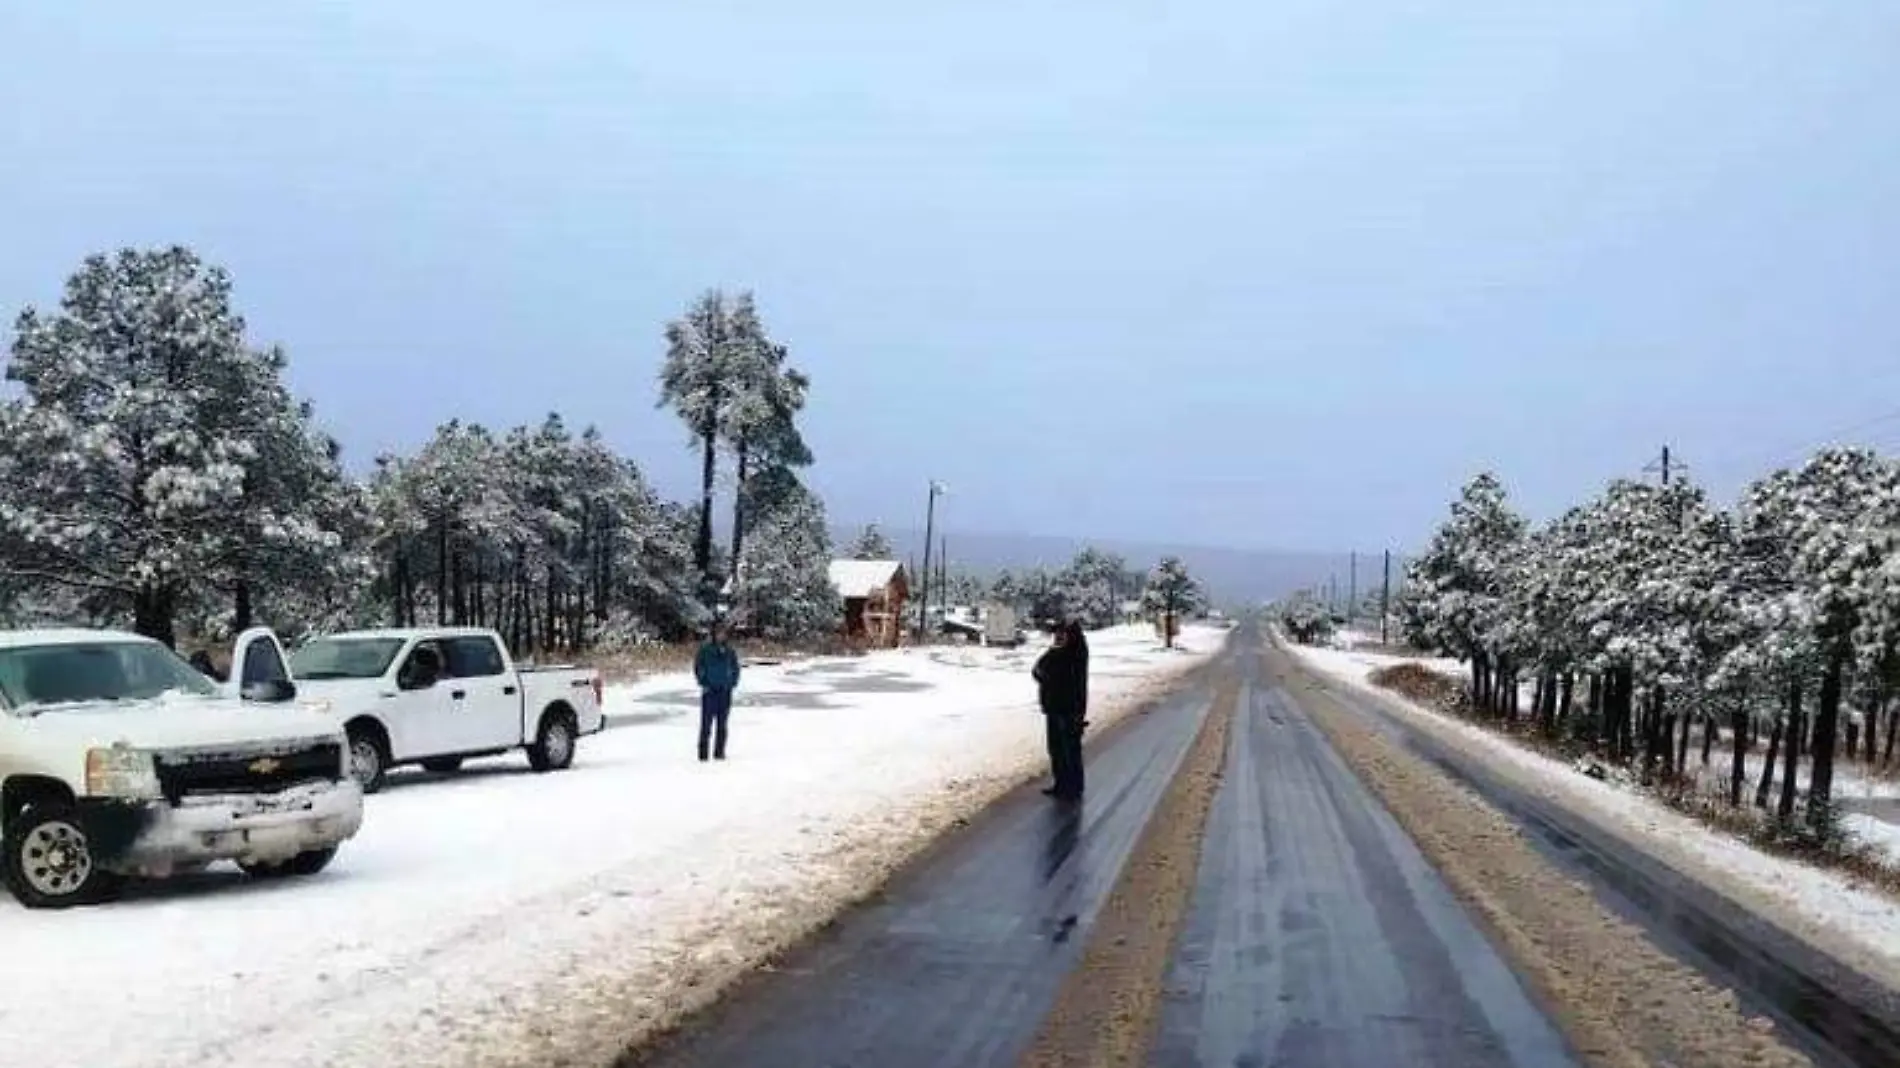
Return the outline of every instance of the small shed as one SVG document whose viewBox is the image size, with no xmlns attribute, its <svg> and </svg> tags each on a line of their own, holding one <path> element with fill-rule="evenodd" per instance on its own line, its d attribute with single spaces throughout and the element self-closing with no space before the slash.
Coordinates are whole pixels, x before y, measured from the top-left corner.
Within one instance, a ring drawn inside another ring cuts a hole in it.
<svg viewBox="0 0 1900 1068">
<path fill-rule="evenodd" d="M 841 596 L 843 604 L 843 634 L 847 641 L 862 641 L 874 647 L 895 648 L 899 643 L 903 630 L 904 608 L 909 594 L 909 578 L 901 562 L 893 560 L 833 560 L 828 567 L 830 580 Z"/>
</svg>

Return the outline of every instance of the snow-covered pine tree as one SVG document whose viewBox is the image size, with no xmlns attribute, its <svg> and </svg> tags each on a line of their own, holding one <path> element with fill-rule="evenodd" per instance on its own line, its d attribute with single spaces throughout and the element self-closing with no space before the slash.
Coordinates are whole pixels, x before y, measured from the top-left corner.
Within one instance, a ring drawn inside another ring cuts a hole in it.
<svg viewBox="0 0 1900 1068">
<path fill-rule="evenodd" d="M 1791 576 L 1818 660 L 1819 694 L 1812 729 L 1812 755 L 1807 814 L 1811 831 L 1826 837 L 1835 833 L 1832 785 L 1843 698 L 1849 670 L 1858 662 L 1879 659 L 1878 644 L 1868 648 L 1864 639 L 1877 637 L 1885 608 L 1872 600 L 1876 579 L 1893 553 L 1895 524 L 1900 521 L 1900 468 L 1867 449 L 1830 448 L 1821 451 L 1788 477 L 1771 480 L 1764 488 L 1774 514 L 1783 522 L 1792 563 Z"/>
<path fill-rule="evenodd" d="M 713 501 L 717 472 L 717 454 L 737 373 L 732 361 L 739 347 L 732 344 L 733 302 L 717 289 L 703 293 L 682 316 L 666 326 L 667 349 L 660 375 L 660 407 L 671 407 L 685 423 L 702 455 L 701 496 L 694 550 L 695 566 L 704 584 L 711 582 L 713 555 Z"/>
<path fill-rule="evenodd" d="M 1333 621 L 1327 607 L 1309 591 L 1301 590 L 1284 599 L 1276 606 L 1281 625 L 1297 644 L 1314 644 L 1326 641 L 1333 632 Z"/>
<path fill-rule="evenodd" d="M 754 537 L 747 540 L 735 584 L 736 622 L 746 630 L 774 640 L 798 640 L 832 632 L 841 624 L 842 600 L 829 578 L 831 547 L 823 503 L 784 468 L 772 468 L 758 475 L 771 483 L 770 508 L 759 513 Z"/>
<path fill-rule="evenodd" d="M 267 480 L 298 477 L 298 469 L 323 464 L 300 451 L 310 441 L 306 419 L 292 419 L 280 387 L 281 355 L 250 349 L 231 301 L 230 276 L 181 247 L 91 256 L 69 280 L 56 314 L 27 308 L 18 320 L 7 377 L 23 386 L 23 395 L 0 406 L 0 568 L 13 582 L 68 590 L 98 614 L 128 616 L 136 631 L 172 643 L 179 615 L 201 582 L 233 583 L 250 547 L 238 552 L 237 532 L 247 529 L 265 539 L 267 551 L 293 557 L 339 536 Z"/>
<path fill-rule="evenodd" d="M 1427 550 L 1407 567 L 1406 625 L 1413 638 L 1427 648 L 1442 649 L 1471 664 L 1473 697 L 1481 707 L 1494 707 L 1501 688 L 1499 675 L 1509 675 L 1509 666 L 1496 663 L 1489 643 L 1490 631 L 1500 609 L 1506 565 L 1525 531 L 1525 520 L 1510 508 L 1504 487 L 1494 474 L 1485 471 L 1469 482 L 1452 506 L 1450 519 L 1436 531 Z"/>
<path fill-rule="evenodd" d="M 1142 599 L 1145 609 L 1160 618 L 1167 647 L 1172 648 L 1177 623 L 1181 618 L 1201 610 L 1205 603 L 1204 593 L 1181 559 L 1172 555 L 1161 560 L 1149 577 Z"/>
<path fill-rule="evenodd" d="M 1089 627 L 1101 627 L 1113 622 L 1117 616 L 1122 593 L 1128 581 L 1129 568 L 1124 557 L 1089 546 L 1081 549 L 1056 580 L 1061 589 L 1061 598 L 1066 611 Z M 1140 588 L 1134 585 L 1126 590 L 1131 593 Z"/>
<path fill-rule="evenodd" d="M 1016 577 L 1006 569 L 999 573 L 990 585 L 987 596 L 991 602 L 1019 611 L 1024 605 L 1026 598 L 1023 587 Z"/>
<path fill-rule="evenodd" d="M 737 573 L 745 539 L 753 527 L 748 518 L 754 494 L 751 485 L 754 472 L 772 468 L 799 470 L 812 464 L 814 458 L 795 421 L 805 404 L 810 384 L 806 374 L 787 365 L 788 348 L 772 340 L 759 317 L 753 293 L 743 292 L 733 304 L 728 335 L 730 384 L 725 393 L 725 410 L 719 421 L 721 437 L 733 454 L 735 476 L 730 571 Z"/>
<path fill-rule="evenodd" d="M 896 551 L 877 523 L 870 523 L 864 527 L 848 551 L 849 558 L 857 560 L 890 560 L 896 558 Z"/>
<path fill-rule="evenodd" d="M 229 521 L 206 534 L 215 540 L 219 566 L 203 576 L 211 588 L 196 591 L 207 610 L 193 628 L 202 635 L 229 636 L 262 619 L 292 640 L 309 631 L 357 622 L 375 569 L 369 546 L 373 520 L 363 488 L 348 478 L 341 465 L 339 443 L 316 428 L 309 404 L 294 400 L 280 379 L 286 360 L 274 349 L 256 367 L 261 379 L 249 390 L 258 402 L 247 412 L 255 454 L 245 465 L 244 490 L 238 506 L 225 517 Z"/>
<path fill-rule="evenodd" d="M 639 635 L 650 634 L 664 640 L 680 640 L 690 635 L 709 618 L 699 596 L 692 549 L 699 522 L 692 506 L 662 500 L 642 483 L 639 490 L 644 502 L 620 547 L 617 585 L 626 604 L 626 618 L 619 630 Z"/>
<path fill-rule="evenodd" d="M 1061 621 L 1072 615 L 1067 586 L 1059 577 L 1040 565 L 1024 573 L 1021 578 L 1020 588 L 1031 617 L 1038 621 Z"/>
<path fill-rule="evenodd" d="M 955 605 L 976 606 L 986 597 L 986 586 L 980 577 L 968 570 L 952 566 L 948 571 L 946 582 L 948 603 Z"/>
</svg>

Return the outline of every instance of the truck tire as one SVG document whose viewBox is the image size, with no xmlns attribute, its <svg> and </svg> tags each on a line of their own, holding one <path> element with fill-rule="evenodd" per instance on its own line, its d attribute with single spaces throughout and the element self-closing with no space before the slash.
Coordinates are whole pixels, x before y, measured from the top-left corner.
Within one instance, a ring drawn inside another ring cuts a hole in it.
<svg viewBox="0 0 1900 1068">
<path fill-rule="evenodd" d="M 578 736 L 577 726 L 571 713 L 564 710 L 553 710 L 543 714 L 535 741 L 528 748 L 529 761 L 533 771 L 542 772 L 565 769 L 573 763 Z"/>
<path fill-rule="evenodd" d="M 347 729 L 350 757 L 349 764 L 350 774 L 366 795 L 377 793 L 384 784 L 390 757 L 387 744 L 378 731 L 359 724 L 352 724 Z"/>
<path fill-rule="evenodd" d="M 333 847 L 307 851 L 281 862 L 257 863 L 240 862 L 239 866 L 248 876 L 258 879 L 272 879 L 313 876 L 324 870 L 337 854 L 339 848 Z"/>
<path fill-rule="evenodd" d="M 114 895 L 122 880 L 97 866 L 90 850 L 85 828 L 74 806 L 61 802 L 41 802 L 30 804 L 8 820 L 4 839 L 5 881 L 16 898 L 28 908 L 55 909 L 98 903 Z"/>
</svg>

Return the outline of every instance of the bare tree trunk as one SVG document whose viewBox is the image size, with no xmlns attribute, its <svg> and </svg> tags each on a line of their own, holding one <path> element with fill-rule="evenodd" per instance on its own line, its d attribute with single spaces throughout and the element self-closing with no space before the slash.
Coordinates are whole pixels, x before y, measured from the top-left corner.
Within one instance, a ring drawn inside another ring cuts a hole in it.
<svg viewBox="0 0 1900 1068">
<path fill-rule="evenodd" d="M 1745 704 L 1739 703 L 1731 710 L 1731 726 L 1733 747 L 1729 797 L 1730 806 L 1736 808 L 1740 807 L 1744 782 L 1746 777 L 1747 731 L 1748 714 Z"/>
<path fill-rule="evenodd" d="M 234 595 L 235 602 L 232 623 L 233 633 L 240 633 L 253 625 L 253 609 L 251 585 L 247 579 L 239 578 L 235 584 Z"/>
<path fill-rule="evenodd" d="M 458 626 L 466 625 L 468 618 L 467 582 L 464 573 L 462 550 L 458 547 L 451 551 L 450 560 L 451 568 L 450 587 L 451 591 L 454 623 Z"/>
<path fill-rule="evenodd" d="M 1645 783 L 1652 781 L 1657 763 L 1662 758 L 1664 749 L 1662 709 L 1664 700 L 1663 689 L 1659 684 L 1651 687 L 1646 696 L 1643 720 L 1644 750 L 1642 768 L 1642 778 Z"/>
<path fill-rule="evenodd" d="M 717 425 L 710 423 L 701 429 L 702 461 L 702 495 L 695 549 L 695 564 L 702 583 L 710 577 L 712 556 L 712 516 L 716 467 Z"/>
<path fill-rule="evenodd" d="M 1837 642 L 1830 652 L 1822 680 L 1818 711 L 1815 722 L 1807 809 L 1808 823 L 1817 832 L 1825 831 L 1831 823 L 1831 795 L 1835 753 L 1844 676 L 1847 658 L 1846 642 Z"/>
<path fill-rule="evenodd" d="M 1775 771 L 1785 729 L 1779 717 L 1772 726 L 1768 749 L 1756 795 L 1755 806 L 1766 810 L 1772 790 Z"/>
<path fill-rule="evenodd" d="M 1633 668 L 1624 666 L 1617 669 L 1619 702 L 1619 728 L 1621 735 L 1620 743 L 1623 761 L 1632 761 L 1636 755 L 1635 710 L 1636 695 Z"/>
<path fill-rule="evenodd" d="M 734 577 L 738 576 L 746 527 L 745 502 L 749 460 L 748 443 L 742 438 L 735 445 L 735 459 L 736 487 L 733 498 L 732 540 L 728 575 Z"/>
<path fill-rule="evenodd" d="M 175 648 L 176 642 L 175 626 L 176 596 L 172 590 L 164 586 L 145 585 L 136 592 L 133 599 L 134 629 L 137 634 L 159 641 L 169 648 Z"/>
<path fill-rule="evenodd" d="M 436 621 L 438 626 L 446 626 L 448 622 L 449 540 L 447 515 L 438 516 L 437 529 L 437 557 Z"/>
<path fill-rule="evenodd" d="M 1780 797 L 1776 812 L 1777 818 L 1784 822 L 1792 819 L 1795 807 L 1797 778 L 1804 726 L 1801 708 L 1801 689 L 1799 681 L 1791 684 L 1789 692 L 1789 710 L 1784 749 L 1784 769 Z"/>
<path fill-rule="evenodd" d="M 472 558 L 471 596 L 472 624 L 479 627 L 489 624 L 485 613 L 485 584 L 486 580 L 484 566 L 485 554 L 479 547 Z"/>
</svg>

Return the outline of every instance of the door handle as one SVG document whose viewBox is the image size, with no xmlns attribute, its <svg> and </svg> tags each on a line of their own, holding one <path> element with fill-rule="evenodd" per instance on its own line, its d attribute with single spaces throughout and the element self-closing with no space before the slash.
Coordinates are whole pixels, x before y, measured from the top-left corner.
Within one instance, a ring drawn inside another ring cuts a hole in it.
<svg viewBox="0 0 1900 1068">
<path fill-rule="evenodd" d="M 511 696 L 517 694 L 517 687 L 510 685 L 503 688 L 503 694 Z"/>
<path fill-rule="evenodd" d="M 466 696 L 466 691 L 460 690 L 455 690 L 451 692 L 451 698 L 454 700 L 463 700 Z"/>
</svg>

